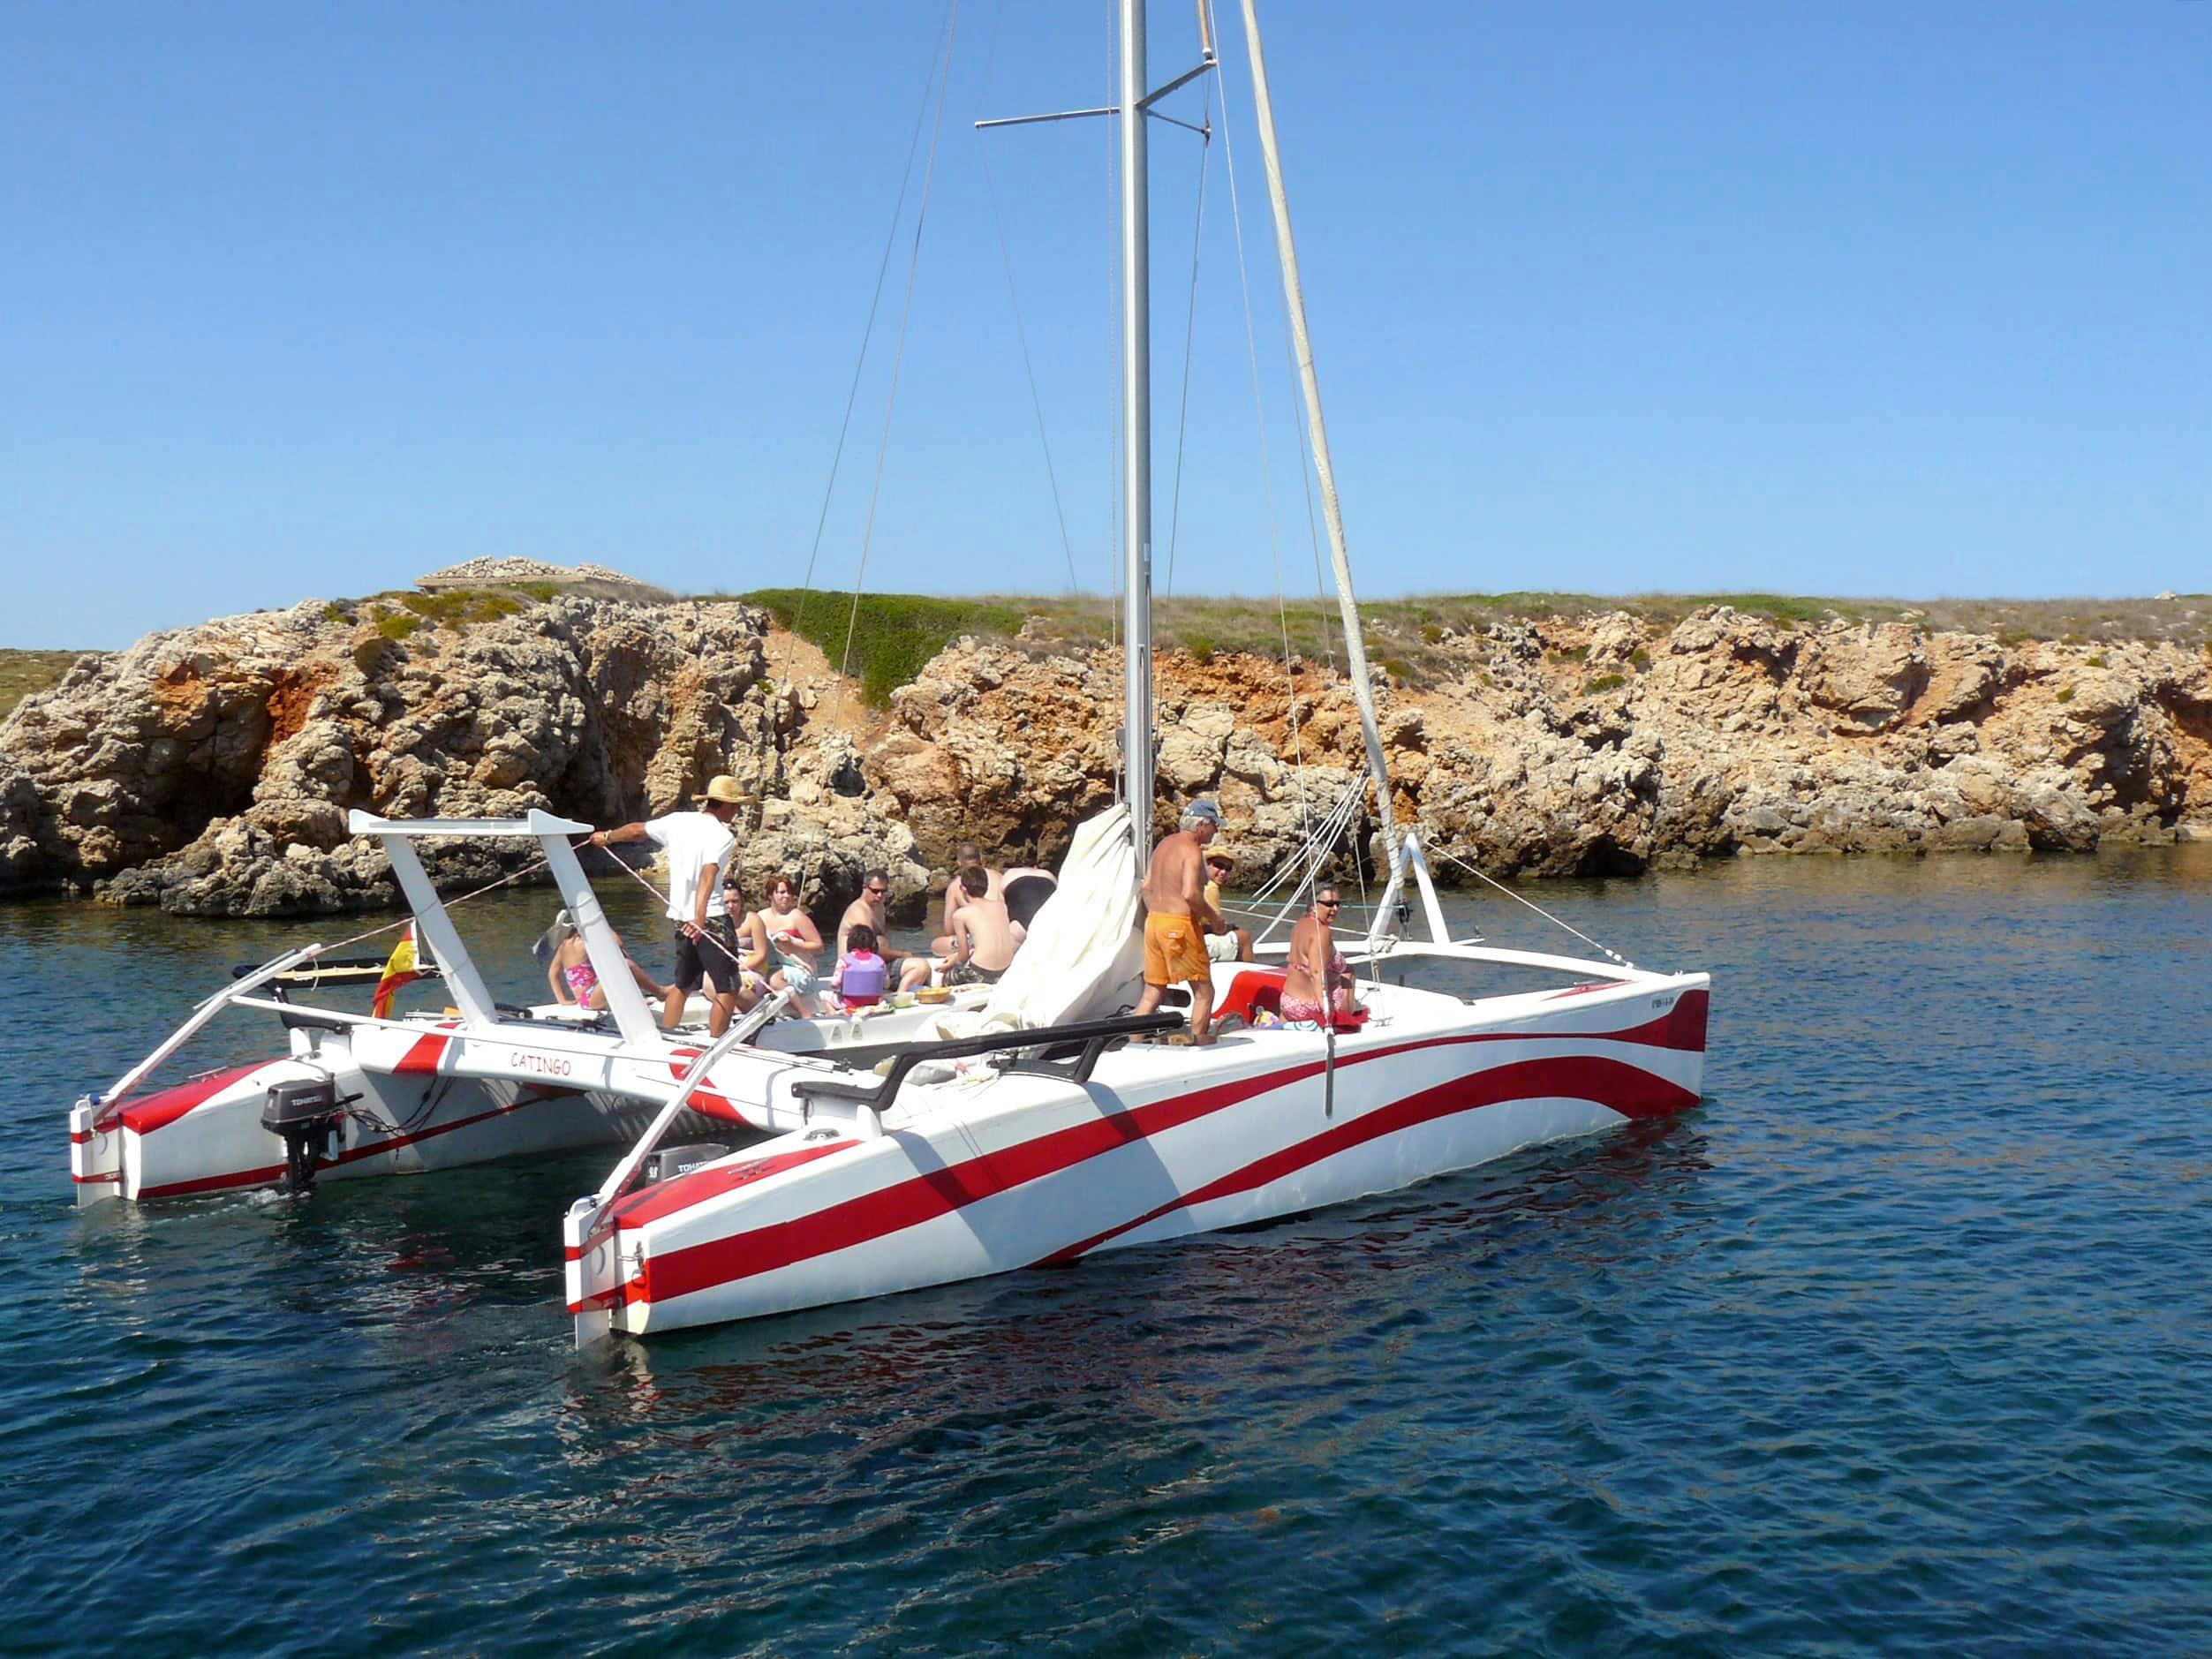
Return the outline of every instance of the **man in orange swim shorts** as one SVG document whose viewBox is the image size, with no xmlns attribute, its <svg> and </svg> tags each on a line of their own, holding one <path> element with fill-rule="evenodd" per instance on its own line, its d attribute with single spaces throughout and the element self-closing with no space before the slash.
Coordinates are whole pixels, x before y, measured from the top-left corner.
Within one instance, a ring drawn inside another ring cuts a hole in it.
<svg viewBox="0 0 2212 1659">
<path fill-rule="evenodd" d="M 1146 906 L 1144 990 L 1135 1012 L 1141 1015 L 1156 1011 L 1169 984 L 1185 984 L 1191 997 L 1189 1029 L 1194 1044 L 1212 1043 L 1212 971 L 1204 942 L 1207 931 L 1225 924 L 1204 894 L 1204 848 L 1218 832 L 1221 815 L 1212 800 L 1202 798 L 1193 801 L 1182 814 L 1178 830 L 1163 838 L 1152 855 L 1142 894 Z"/>
</svg>

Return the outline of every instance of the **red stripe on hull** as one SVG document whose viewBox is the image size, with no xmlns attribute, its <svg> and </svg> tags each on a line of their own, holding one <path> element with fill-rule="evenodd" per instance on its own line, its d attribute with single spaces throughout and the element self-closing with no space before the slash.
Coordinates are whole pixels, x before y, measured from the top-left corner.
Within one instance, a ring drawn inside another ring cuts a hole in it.
<svg viewBox="0 0 2212 1659">
<path fill-rule="evenodd" d="M 612 1207 L 614 1225 L 639 1226 L 728 1192 L 858 1144 L 849 1139 L 820 1143 L 738 1165 L 691 1172 L 645 1188 Z"/>
<path fill-rule="evenodd" d="M 703 1080 L 686 1103 L 688 1108 L 708 1117 L 724 1120 L 744 1127 L 753 1127 L 726 1097 L 713 1090 Z M 687 1074 L 691 1065 L 705 1051 L 693 1047 L 673 1050 L 669 1067 L 671 1075 L 679 1084 Z"/>
<path fill-rule="evenodd" d="M 144 1137 L 174 1122 L 236 1082 L 275 1061 L 264 1060 L 230 1068 L 164 1090 L 125 1106 L 113 1114 L 104 1114 L 99 1127 L 103 1130 L 114 1128 L 118 1123 Z"/>
<path fill-rule="evenodd" d="M 1600 1057 L 1575 1056 L 1521 1062 L 1446 1082 L 1281 1150 L 1109 1230 L 1042 1258 L 1039 1265 L 1073 1259 L 1171 1212 L 1246 1192 L 1372 1140 L 1450 1115 L 1517 1099 L 1558 1097 L 1594 1102 L 1630 1119 L 1655 1119 L 1695 1105 L 1698 1097 L 1642 1069 Z"/>
<path fill-rule="evenodd" d="M 578 1091 L 527 1093 L 511 1105 L 501 1106 L 434 1127 L 350 1149 L 324 1162 L 318 1167 L 333 1168 L 368 1159 L 409 1146 L 415 1145 L 509 1113 L 541 1100 L 566 1097 Z M 140 1200 L 190 1195 L 238 1187 L 274 1184 L 285 1177 L 286 1166 L 282 1163 L 270 1166 L 155 1187 L 142 1188 L 138 1195 Z"/>
<path fill-rule="evenodd" d="M 394 1075 L 434 1075 L 451 1040 L 449 1031 L 439 1031 L 424 1036 L 414 1042 L 391 1069 Z"/>
<path fill-rule="evenodd" d="M 624 1287 L 628 1301 L 666 1300 L 786 1266 L 903 1229 L 1320 1073 L 1324 1064 L 1317 1059 L 1118 1112 L 1037 1137 L 1015 1147 L 919 1175 L 807 1215 L 645 1259 L 641 1274 Z M 1696 1097 L 1630 1065 L 1588 1057 L 1566 1057 L 1496 1068 L 1526 1081 L 1496 1097 L 1501 1099 L 1551 1094 L 1578 1095 L 1576 1089 L 1524 1086 L 1543 1075 L 1557 1080 L 1600 1076 L 1612 1087 L 1594 1098 L 1628 1117 L 1657 1117 L 1695 1104 Z M 1476 1095 L 1481 1074 L 1456 1079 L 1368 1116 L 1400 1112 L 1411 1103 L 1441 1099 L 1427 1117 L 1492 1103 Z M 1338 1069 L 1418 1050 L 1489 1040 L 1543 1040 L 1542 1033 L 1432 1038 L 1346 1056 Z M 1425 1119 L 1416 1115 L 1372 1130 L 1378 1135 Z M 1597 1040 L 1642 1040 L 1621 1034 L 1603 1034 Z M 1604 1068 L 1603 1073 L 1573 1070 L 1579 1064 Z M 1458 1105 L 1448 1102 L 1455 1089 L 1465 1096 Z M 1594 1040 L 1589 1034 L 1574 1033 L 1569 1040 Z"/>
</svg>

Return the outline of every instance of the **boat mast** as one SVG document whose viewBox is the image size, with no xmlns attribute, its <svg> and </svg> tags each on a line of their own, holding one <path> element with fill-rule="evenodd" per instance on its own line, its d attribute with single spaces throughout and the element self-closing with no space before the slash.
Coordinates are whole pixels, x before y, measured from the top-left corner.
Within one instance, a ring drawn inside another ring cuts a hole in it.
<svg viewBox="0 0 2212 1659">
<path fill-rule="evenodd" d="M 1402 886 L 1403 861 L 1360 621 L 1352 584 L 1342 520 L 1327 441 L 1277 141 L 1255 0 L 1242 0 L 1257 126 L 1276 232 L 1280 271 L 1332 557 L 1354 694 L 1359 708 L 1370 768 L 1376 787 L 1381 832 L 1391 871 L 1385 901 Z"/>
<path fill-rule="evenodd" d="M 1146 51 L 1144 0 L 1121 0 L 1119 84 L 1121 289 L 1124 631 L 1125 646 L 1124 776 L 1139 868 L 1149 856 L 1155 784 L 1152 701 L 1151 557 L 1151 490 Z"/>
</svg>

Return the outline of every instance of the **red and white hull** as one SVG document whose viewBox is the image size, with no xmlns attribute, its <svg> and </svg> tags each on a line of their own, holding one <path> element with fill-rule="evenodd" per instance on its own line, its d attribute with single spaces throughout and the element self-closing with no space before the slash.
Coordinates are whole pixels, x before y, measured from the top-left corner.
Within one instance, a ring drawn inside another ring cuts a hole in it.
<svg viewBox="0 0 2212 1659">
<path fill-rule="evenodd" d="M 1207 1050 L 1136 1044 L 1105 1057 L 1086 1085 L 1017 1071 L 983 1083 L 910 1084 L 884 1114 L 880 1136 L 813 1127 L 614 1200 L 602 1214 L 584 1200 L 570 1216 L 570 1302 L 583 1337 L 606 1328 L 637 1334 L 764 1315 L 947 1282 L 1295 1213 L 1481 1164 L 1521 1149 L 1692 1106 L 1702 1086 L 1708 989 L 1705 975 L 1684 975 L 1468 1002 L 1434 992 L 1378 985 L 1365 993 L 1376 1017 L 1363 1030 L 1338 1036 L 1332 1059 L 1319 1033 L 1272 1029 L 1234 1034 Z"/>
</svg>

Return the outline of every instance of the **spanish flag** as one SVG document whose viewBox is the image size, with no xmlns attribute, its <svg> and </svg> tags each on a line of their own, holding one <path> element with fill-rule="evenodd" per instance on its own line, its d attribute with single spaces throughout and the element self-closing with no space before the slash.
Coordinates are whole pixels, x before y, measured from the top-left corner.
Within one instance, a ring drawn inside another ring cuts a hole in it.
<svg viewBox="0 0 2212 1659">
<path fill-rule="evenodd" d="M 389 1018 L 393 998 L 398 990 L 421 977 L 418 963 L 415 924 L 411 921 L 388 961 L 373 998 L 372 1015 L 380 1019 Z"/>
</svg>

